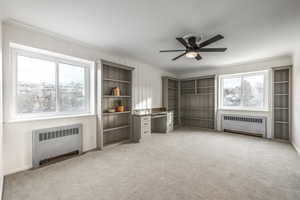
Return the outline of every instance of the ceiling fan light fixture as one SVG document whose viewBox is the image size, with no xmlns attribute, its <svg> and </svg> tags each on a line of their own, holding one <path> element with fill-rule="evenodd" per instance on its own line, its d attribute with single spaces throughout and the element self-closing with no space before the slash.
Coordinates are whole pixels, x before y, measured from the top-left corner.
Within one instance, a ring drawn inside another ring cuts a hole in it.
<svg viewBox="0 0 300 200">
<path fill-rule="evenodd" d="M 192 51 L 187 53 L 186 52 L 186 57 L 189 58 L 194 58 L 199 54 L 196 52 Z"/>
<path fill-rule="evenodd" d="M 175 39 L 185 47 L 185 49 L 167 50 L 162 50 L 159 52 L 182 52 L 181 54 L 173 58 L 172 61 L 174 61 L 184 56 L 188 58 L 193 58 L 197 60 L 198 61 L 202 59 L 201 55 L 198 53 L 209 52 L 223 52 L 227 50 L 227 48 L 204 48 L 207 46 L 220 40 L 224 38 L 222 35 L 219 34 L 209 39 L 202 42 L 200 42 L 201 38 L 200 37 L 190 36 L 178 37 Z"/>
</svg>

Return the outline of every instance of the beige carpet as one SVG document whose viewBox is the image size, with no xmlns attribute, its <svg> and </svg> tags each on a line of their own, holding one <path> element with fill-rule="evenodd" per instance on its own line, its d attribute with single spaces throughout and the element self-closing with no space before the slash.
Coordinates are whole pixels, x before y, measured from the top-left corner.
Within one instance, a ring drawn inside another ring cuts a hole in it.
<svg viewBox="0 0 300 200">
<path fill-rule="evenodd" d="M 100 151 L 91 152 L 84 155 L 35 170 L 32 170 L 5 177 L 4 200 L 121 200 L 219 200 L 245 200 L 249 199 L 262 200 L 300 200 L 300 157 L 289 144 L 275 142 L 255 137 L 224 133 L 207 132 L 194 129 L 180 129 L 167 135 L 161 134 L 155 134 L 137 144 L 126 144 Z"/>
</svg>

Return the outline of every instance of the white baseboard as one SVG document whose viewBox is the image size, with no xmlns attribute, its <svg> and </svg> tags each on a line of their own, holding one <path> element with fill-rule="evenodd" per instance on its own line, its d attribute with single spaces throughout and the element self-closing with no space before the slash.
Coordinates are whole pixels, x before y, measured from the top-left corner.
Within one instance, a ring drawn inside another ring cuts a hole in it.
<svg viewBox="0 0 300 200">
<path fill-rule="evenodd" d="M 292 142 L 292 145 L 295 149 L 300 156 L 300 148 L 298 147 Z"/>
</svg>

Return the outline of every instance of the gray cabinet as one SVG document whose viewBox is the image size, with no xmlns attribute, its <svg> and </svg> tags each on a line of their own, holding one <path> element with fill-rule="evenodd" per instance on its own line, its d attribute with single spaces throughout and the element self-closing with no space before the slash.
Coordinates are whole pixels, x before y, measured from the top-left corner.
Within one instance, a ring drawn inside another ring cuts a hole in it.
<svg viewBox="0 0 300 200">
<path fill-rule="evenodd" d="M 101 76 L 102 95 L 97 97 L 101 99 L 101 108 L 99 112 L 102 116 L 99 125 L 98 142 L 98 148 L 102 149 L 103 146 L 117 142 L 130 139 L 132 130 L 131 124 L 132 98 L 132 71 L 134 68 L 105 61 L 101 61 L 101 70 L 102 78 Z M 119 106 L 123 106 L 125 110 L 119 112 L 113 111 Z M 113 92 L 113 88 L 119 88 L 119 93 L 117 94 Z"/>
<path fill-rule="evenodd" d="M 144 137 L 152 135 L 151 134 L 151 117 L 150 115 L 146 116 L 142 116 L 134 115 L 133 118 L 133 132 L 132 141 L 137 142 Z"/>
<path fill-rule="evenodd" d="M 169 111 L 173 111 L 173 126 L 170 126 L 169 130 L 173 130 L 173 127 L 177 125 L 190 126 L 194 126 L 211 129 L 215 129 L 216 125 L 216 83 L 215 75 L 210 76 L 206 76 L 186 79 L 177 79 L 169 77 L 162 77 L 163 97 L 163 106 Z M 153 124 L 154 128 L 153 130 L 158 130 Z"/>
<path fill-rule="evenodd" d="M 291 104 L 291 68 L 292 67 L 288 66 L 287 67 L 283 67 L 275 68 L 273 70 L 273 134 L 275 139 L 288 140 L 290 139 L 291 119 L 291 108 L 290 110 Z"/>
<path fill-rule="evenodd" d="M 211 129 L 215 129 L 216 120 L 215 115 L 216 95 L 215 90 L 216 92 L 215 76 L 204 76 L 206 77 L 201 77 L 188 79 L 184 80 L 180 80 L 180 84 L 181 96 L 180 105 L 181 109 L 180 113 L 181 121 L 183 126 L 194 126 Z"/>
<path fill-rule="evenodd" d="M 162 77 L 162 81 L 163 93 L 162 95 L 163 99 L 163 108 L 164 106 L 167 110 L 168 111 L 172 111 L 173 113 L 173 126 L 176 126 L 180 124 L 179 115 L 179 99 L 180 93 L 179 86 L 180 88 L 179 81 L 177 79 L 169 77 Z"/>
</svg>

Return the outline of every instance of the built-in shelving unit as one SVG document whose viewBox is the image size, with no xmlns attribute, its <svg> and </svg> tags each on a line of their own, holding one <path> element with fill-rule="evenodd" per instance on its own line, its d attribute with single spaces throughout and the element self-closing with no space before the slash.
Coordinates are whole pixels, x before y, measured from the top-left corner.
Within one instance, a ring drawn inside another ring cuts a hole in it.
<svg viewBox="0 0 300 200">
<path fill-rule="evenodd" d="M 291 113 L 290 108 L 291 102 L 290 104 L 291 98 L 290 100 L 291 88 L 291 75 L 290 66 L 286 67 L 273 68 L 273 129 L 274 137 L 275 139 L 288 140 L 290 139 L 290 125 Z"/>
<path fill-rule="evenodd" d="M 105 61 L 102 61 L 102 77 L 101 81 L 102 87 L 102 100 L 101 106 L 102 112 L 101 123 L 100 127 L 101 131 L 98 140 L 98 147 L 101 148 L 106 145 L 130 139 L 132 130 L 131 124 L 132 100 L 131 96 L 132 92 L 132 72 L 133 68 L 109 62 Z M 114 109 L 120 105 L 125 107 L 125 112 L 109 112 L 108 113 L 109 109 Z M 116 87 L 120 89 L 120 96 L 113 96 L 112 89 Z"/>
<path fill-rule="evenodd" d="M 169 111 L 173 111 L 174 115 L 174 117 L 173 121 L 175 128 L 178 124 L 179 126 L 179 99 L 178 97 L 180 96 L 179 92 L 179 82 L 177 79 L 169 77 L 162 77 L 163 89 L 163 106 Z"/>
<path fill-rule="evenodd" d="M 181 121 L 184 126 L 197 126 L 197 127 L 213 129 L 215 128 L 215 76 L 208 76 L 204 77 L 200 77 L 186 80 L 180 80 L 181 101 L 180 99 L 181 107 Z"/>
</svg>

